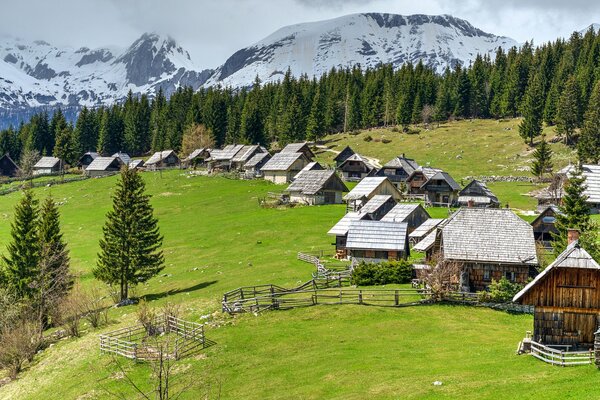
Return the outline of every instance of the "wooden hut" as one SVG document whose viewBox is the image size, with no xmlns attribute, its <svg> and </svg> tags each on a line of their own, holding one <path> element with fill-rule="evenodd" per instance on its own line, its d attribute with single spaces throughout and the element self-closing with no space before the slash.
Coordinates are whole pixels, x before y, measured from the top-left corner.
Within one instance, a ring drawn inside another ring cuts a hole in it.
<svg viewBox="0 0 600 400">
<path fill-rule="evenodd" d="M 547 206 L 531 223 L 535 240 L 542 243 L 544 246 L 548 247 L 554 239 L 553 234 L 557 234 L 558 231 L 555 225 L 556 217 L 560 212 L 557 206 Z"/>
<path fill-rule="evenodd" d="M 421 188 L 426 193 L 426 200 L 429 204 L 437 206 L 444 206 L 449 207 L 454 204 L 455 204 L 458 199 L 458 193 L 461 189 L 460 186 L 447 172 L 441 171 L 430 177 L 427 181 Z"/>
<path fill-rule="evenodd" d="M 406 185 L 408 193 L 411 196 L 425 200 L 426 196 L 426 193 L 422 186 L 433 176 L 442 171 L 443 170 L 435 168 L 429 167 L 420 167 L 412 172 L 406 180 Z"/>
<path fill-rule="evenodd" d="M 242 170 L 244 166 L 251 158 L 257 154 L 262 153 L 267 153 L 267 150 L 263 147 L 259 145 L 246 145 L 248 146 L 243 146 L 231 160 L 231 170 Z"/>
<path fill-rule="evenodd" d="M 386 176 L 396 187 L 400 188 L 403 182 L 406 182 L 407 178 L 416 170 L 420 167 L 419 166 L 414 159 L 408 158 L 403 154 L 389 161 L 380 169 L 376 173 L 377 176 Z"/>
<path fill-rule="evenodd" d="M 409 234 L 431 217 L 426 210 L 419 204 L 400 203 L 395 205 L 382 219 L 382 221 L 399 222 L 407 223 Z"/>
<path fill-rule="evenodd" d="M 123 164 L 129 166 L 132 160 L 130 156 L 126 153 L 122 152 L 117 152 L 112 155 L 112 157 L 116 157 L 120 158 Z"/>
<path fill-rule="evenodd" d="M 287 145 L 282 149 L 280 153 L 301 153 L 305 156 L 308 161 L 312 161 L 315 157 L 315 155 L 312 151 L 309 146 L 305 141 L 300 143 L 291 143 Z"/>
<path fill-rule="evenodd" d="M 341 152 L 337 154 L 335 158 L 333 159 L 336 164 L 336 167 L 338 167 L 349 157 L 355 154 L 355 153 L 351 148 L 350 146 L 346 146 Z"/>
<path fill-rule="evenodd" d="M 487 186 L 484 182 L 477 180 L 473 180 L 459 192 L 458 203 L 459 206 L 499 208 L 500 204 L 499 200 Z"/>
<path fill-rule="evenodd" d="M 214 149 L 210 151 L 210 157 L 208 160 L 208 169 L 210 172 L 223 171 L 229 171 L 232 166 L 232 159 L 246 146 L 239 144 L 226 145 L 223 149 Z"/>
<path fill-rule="evenodd" d="M 572 346 L 576 348 L 590 349 L 594 345 L 594 334 L 598 329 L 600 318 L 600 266 L 578 242 L 576 233 L 570 232 L 571 242 L 563 253 L 539 275 L 514 296 L 513 301 L 521 304 L 534 305 L 534 321 L 533 340 L 547 345 Z"/>
<path fill-rule="evenodd" d="M 440 223 L 444 221 L 444 219 L 435 219 L 431 218 L 426 220 L 420 225 L 413 230 L 413 231 L 409 233 L 409 244 L 415 245 L 421 242 L 428 235 L 435 230 Z"/>
<path fill-rule="evenodd" d="M 264 179 L 277 184 L 282 184 L 291 182 L 296 175 L 310 162 L 303 153 L 286 153 L 280 152 L 273 155 L 271 159 L 267 161 L 261 169 Z"/>
<path fill-rule="evenodd" d="M 210 152 L 208 148 L 200 148 L 193 151 L 185 158 L 182 161 L 185 166 L 189 168 L 194 168 L 201 167 L 205 166 L 206 161 L 210 156 Z"/>
<path fill-rule="evenodd" d="M 144 167 L 144 161 L 141 159 L 134 159 L 129 163 L 128 167 L 131 169 L 138 169 L 138 170 Z"/>
<path fill-rule="evenodd" d="M 376 220 L 380 220 L 386 216 L 397 204 L 397 200 L 391 195 L 375 195 L 360 209 L 361 219 Z"/>
<path fill-rule="evenodd" d="M 407 223 L 401 223 L 365 220 L 351 221 L 348 231 L 346 246 L 347 251 L 350 258 L 357 261 L 375 262 L 390 261 L 404 259 L 408 258 L 409 250 L 407 234 Z"/>
<path fill-rule="evenodd" d="M 63 162 L 59 158 L 46 156 L 40 159 L 33 167 L 33 175 L 45 175 L 56 174 L 60 172 L 64 166 Z"/>
<path fill-rule="evenodd" d="M 156 152 L 145 162 L 145 168 L 152 170 L 160 168 L 170 168 L 179 166 L 180 162 L 179 158 L 176 153 L 172 150 L 166 150 L 162 151 Z"/>
<path fill-rule="evenodd" d="M 84 170 L 92 163 L 94 159 L 98 157 L 100 155 L 96 152 L 85 152 L 80 158 L 77 163 L 77 167 L 82 169 L 83 170 Z"/>
<path fill-rule="evenodd" d="M 509 209 L 471 208 L 461 208 L 434 230 L 434 243 L 430 244 L 431 237 L 427 236 L 422 242 L 413 247 L 414 251 L 426 248 L 427 260 L 437 253 L 443 260 L 454 262 L 461 266 L 460 286 L 463 291 L 478 291 L 485 290 L 493 280 L 499 281 L 503 276 L 513 283 L 524 284 L 537 273 L 538 260 L 535 242 L 531 225 L 520 218 Z"/>
<path fill-rule="evenodd" d="M 91 164 L 85 169 L 85 175 L 92 177 L 99 177 L 112 175 L 119 172 L 121 168 L 124 164 L 121 158 L 113 156 L 111 157 L 99 157 L 95 158 Z"/>
<path fill-rule="evenodd" d="M 348 189 L 339 177 L 334 170 L 310 170 L 303 171 L 296 176 L 294 180 L 286 190 L 290 196 L 290 202 L 311 205 L 334 204 L 340 204 L 343 202 L 342 197 L 343 192 L 348 192 Z"/>
<path fill-rule="evenodd" d="M 17 176 L 19 169 L 16 163 L 12 159 L 9 154 L 5 154 L 0 157 L 0 176 L 5 177 L 13 177 Z"/>
<path fill-rule="evenodd" d="M 244 176 L 248 179 L 262 177 L 261 168 L 271 159 L 271 155 L 266 152 L 264 153 L 257 153 L 245 164 L 243 168 Z"/>
<path fill-rule="evenodd" d="M 375 167 L 372 165 L 365 159 L 361 156 L 357 154 L 353 154 L 340 164 L 337 168 L 342 174 L 342 179 L 346 181 L 359 181 L 368 176 L 370 176 L 375 172 Z"/>
<path fill-rule="evenodd" d="M 348 210 L 353 211 L 357 211 L 376 195 L 390 195 L 397 201 L 401 200 L 402 196 L 398 189 L 392 183 L 387 177 L 367 177 L 360 181 L 344 198 L 348 205 Z"/>
</svg>

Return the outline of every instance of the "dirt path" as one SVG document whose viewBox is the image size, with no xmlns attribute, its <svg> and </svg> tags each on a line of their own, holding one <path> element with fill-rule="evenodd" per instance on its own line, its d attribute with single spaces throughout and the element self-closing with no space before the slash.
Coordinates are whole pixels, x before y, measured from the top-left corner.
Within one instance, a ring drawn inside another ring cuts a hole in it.
<svg viewBox="0 0 600 400">
<path fill-rule="evenodd" d="M 360 155 L 376 168 L 381 168 L 382 166 L 379 159 L 362 155 Z M 341 152 L 336 150 L 331 149 L 324 145 L 317 145 L 314 147 L 316 147 L 321 150 L 331 152 L 337 155 Z"/>
</svg>

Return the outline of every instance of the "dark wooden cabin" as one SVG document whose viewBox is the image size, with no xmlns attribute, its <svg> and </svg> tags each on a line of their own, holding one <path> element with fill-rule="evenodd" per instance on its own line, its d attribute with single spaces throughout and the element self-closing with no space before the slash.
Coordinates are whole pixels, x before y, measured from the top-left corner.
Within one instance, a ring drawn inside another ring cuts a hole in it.
<svg viewBox="0 0 600 400">
<path fill-rule="evenodd" d="M 549 206 L 544 209 L 536 218 L 531 224 L 534 232 L 534 237 L 536 241 L 541 242 L 545 245 L 549 245 L 553 240 L 553 234 L 557 234 L 558 232 L 555 225 L 556 219 L 556 215 L 560 212 L 557 206 Z"/>
<path fill-rule="evenodd" d="M 9 155 L 10 154 L 6 154 L 0 157 L 0 176 L 7 177 L 14 177 L 17 175 L 19 168 Z"/>
<path fill-rule="evenodd" d="M 477 180 L 473 180 L 459 192 L 458 203 L 459 206 L 481 207 L 498 208 L 500 204 L 499 200 L 487 186 L 484 182 Z"/>
<path fill-rule="evenodd" d="M 594 339 L 594 334 L 598 329 L 600 318 L 600 265 L 574 240 L 558 258 L 514 297 L 513 301 L 521 304 L 534 305 L 534 323 L 533 340 L 546 345 L 567 346 L 585 349 L 593 347 Z"/>
<path fill-rule="evenodd" d="M 415 160 L 407 157 L 403 154 L 389 161 L 380 169 L 376 172 L 376 176 L 385 176 L 398 188 L 400 188 L 403 182 L 406 182 L 407 178 L 416 170 L 420 167 Z"/>
<path fill-rule="evenodd" d="M 366 159 L 357 154 L 353 154 L 340 164 L 337 168 L 341 173 L 344 181 L 359 181 L 366 177 L 371 176 L 375 169 Z"/>
<path fill-rule="evenodd" d="M 336 165 L 336 167 L 338 167 L 347 159 L 351 156 L 355 154 L 356 153 L 352 150 L 350 146 L 346 146 L 340 153 L 336 155 L 336 156 L 333 160 L 335 161 Z"/>
</svg>

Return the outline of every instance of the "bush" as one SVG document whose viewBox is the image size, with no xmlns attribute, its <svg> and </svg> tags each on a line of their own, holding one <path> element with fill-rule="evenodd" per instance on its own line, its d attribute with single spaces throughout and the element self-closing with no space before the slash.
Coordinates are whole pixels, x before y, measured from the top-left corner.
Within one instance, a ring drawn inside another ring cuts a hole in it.
<svg viewBox="0 0 600 400">
<path fill-rule="evenodd" d="M 521 285 L 516 283 L 512 283 L 503 276 L 499 281 L 493 280 L 489 287 L 489 292 L 479 292 L 479 301 L 485 302 L 506 303 L 512 301 L 512 298 L 524 287 Z"/>
<path fill-rule="evenodd" d="M 392 140 L 391 139 L 383 138 L 381 139 L 382 143 L 387 144 L 392 142 Z"/>
<path fill-rule="evenodd" d="M 362 139 L 366 142 L 370 142 L 374 139 L 370 136 L 372 135 L 368 135 L 366 136 Z"/>
<path fill-rule="evenodd" d="M 412 265 L 406 261 L 391 261 L 389 262 L 383 262 L 378 264 L 362 262 L 354 268 L 351 279 L 351 284 L 359 286 L 366 286 L 390 284 L 398 284 L 409 283 L 412 278 Z"/>
</svg>

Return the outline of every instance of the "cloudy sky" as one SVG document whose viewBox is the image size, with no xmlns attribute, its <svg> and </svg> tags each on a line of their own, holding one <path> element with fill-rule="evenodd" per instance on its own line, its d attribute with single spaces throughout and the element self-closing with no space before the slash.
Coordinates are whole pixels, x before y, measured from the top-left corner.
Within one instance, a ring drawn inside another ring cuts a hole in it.
<svg viewBox="0 0 600 400">
<path fill-rule="evenodd" d="M 600 2 L 583 0 L 345 0 L 0 0 L 0 35 L 16 36 L 28 40 L 43 39 L 57 46 L 96 47 L 111 45 L 126 47 L 144 32 L 154 32 L 170 35 L 189 51 L 196 64 L 205 69 L 219 66 L 232 53 L 263 38 L 282 26 L 303 22 L 326 19 L 357 12 L 385 12 L 401 14 L 449 14 L 466 19 L 482 30 L 499 35 L 509 36 L 520 42 L 533 39 L 537 43 L 569 35 L 574 30 L 580 30 L 592 23 L 600 23 Z"/>
</svg>

